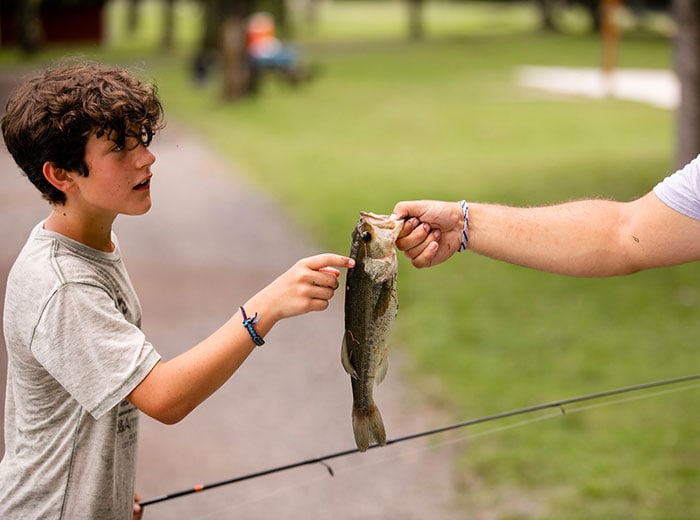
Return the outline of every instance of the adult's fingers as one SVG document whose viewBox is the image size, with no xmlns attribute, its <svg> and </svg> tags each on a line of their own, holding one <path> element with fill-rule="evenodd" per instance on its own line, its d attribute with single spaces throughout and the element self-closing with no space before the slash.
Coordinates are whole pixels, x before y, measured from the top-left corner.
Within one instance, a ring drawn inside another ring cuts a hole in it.
<svg viewBox="0 0 700 520">
<path fill-rule="evenodd" d="M 401 239 L 411 233 L 420 225 L 420 221 L 416 218 L 410 218 L 405 220 L 403 225 L 398 235 L 398 239 Z"/>
<path fill-rule="evenodd" d="M 417 254 L 410 256 L 412 265 L 417 268 L 423 268 L 433 266 L 435 258 L 439 249 L 439 245 L 437 241 L 429 241 L 426 246 L 419 251 L 413 251 Z"/>
<path fill-rule="evenodd" d="M 396 246 L 404 252 L 421 245 L 428 239 L 431 229 L 428 224 L 420 224 L 407 234 L 397 239 Z"/>
</svg>

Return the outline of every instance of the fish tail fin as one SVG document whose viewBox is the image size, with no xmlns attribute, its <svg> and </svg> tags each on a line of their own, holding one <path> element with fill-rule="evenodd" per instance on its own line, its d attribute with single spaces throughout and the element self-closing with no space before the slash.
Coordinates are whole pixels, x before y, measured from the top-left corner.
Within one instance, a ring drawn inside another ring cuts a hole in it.
<svg viewBox="0 0 700 520">
<path fill-rule="evenodd" d="M 382 446 L 386 445 L 386 436 L 383 421 L 380 413 L 376 405 L 371 404 L 369 408 L 353 408 L 352 419 L 353 429 L 356 442 L 358 449 L 362 452 L 366 451 L 369 447 L 370 443 L 374 442 Z"/>
</svg>

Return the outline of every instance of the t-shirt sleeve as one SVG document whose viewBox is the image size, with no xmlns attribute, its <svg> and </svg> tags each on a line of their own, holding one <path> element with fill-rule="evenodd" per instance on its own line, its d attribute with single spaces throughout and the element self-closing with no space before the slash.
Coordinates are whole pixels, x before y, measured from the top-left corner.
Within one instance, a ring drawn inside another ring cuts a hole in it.
<svg viewBox="0 0 700 520">
<path fill-rule="evenodd" d="M 655 186 L 653 191 L 660 200 L 673 209 L 693 218 L 700 220 L 700 155 L 680 170 L 669 176 Z"/>
<path fill-rule="evenodd" d="M 96 419 L 118 404 L 141 382 L 159 360 L 158 354 L 138 327 L 126 320 L 107 293 L 101 288 L 84 284 L 73 283 L 61 287 L 48 302 L 34 331 L 31 346 L 33 355 L 55 379 L 65 388 L 68 393 Z"/>
</svg>

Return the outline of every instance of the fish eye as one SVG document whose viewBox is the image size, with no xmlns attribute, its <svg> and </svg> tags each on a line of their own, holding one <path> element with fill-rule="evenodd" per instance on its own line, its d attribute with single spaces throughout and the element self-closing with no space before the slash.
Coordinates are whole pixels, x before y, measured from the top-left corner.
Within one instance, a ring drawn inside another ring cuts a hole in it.
<svg viewBox="0 0 700 520">
<path fill-rule="evenodd" d="M 362 239 L 365 243 L 369 243 L 371 241 L 372 237 L 371 233 L 367 231 L 365 231 L 361 233 L 361 237 Z"/>
</svg>

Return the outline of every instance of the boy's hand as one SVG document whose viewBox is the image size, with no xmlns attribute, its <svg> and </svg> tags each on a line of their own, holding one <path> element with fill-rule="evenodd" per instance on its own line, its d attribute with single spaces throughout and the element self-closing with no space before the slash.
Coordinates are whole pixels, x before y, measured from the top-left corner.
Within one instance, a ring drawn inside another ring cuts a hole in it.
<svg viewBox="0 0 700 520">
<path fill-rule="evenodd" d="M 142 518 L 143 512 L 142 508 L 139 504 L 141 498 L 139 494 L 135 493 L 134 497 L 133 516 L 133 520 L 141 520 Z"/>
<path fill-rule="evenodd" d="M 291 268 L 276 279 L 253 298 L 256 302 L 249 307 L 254 310 L 269 308 L 275 321 L 286 318 L 314 311 L 320 311 L 325 310 L 339 285 L 340 268 L 353 268 L 355 263 L 351 258 L 330 253 L 326 253 L 302 259 L 295 263 Z M 261 314 L 265 315 L 265 311 L 261 310 Z"/>
</svg>

